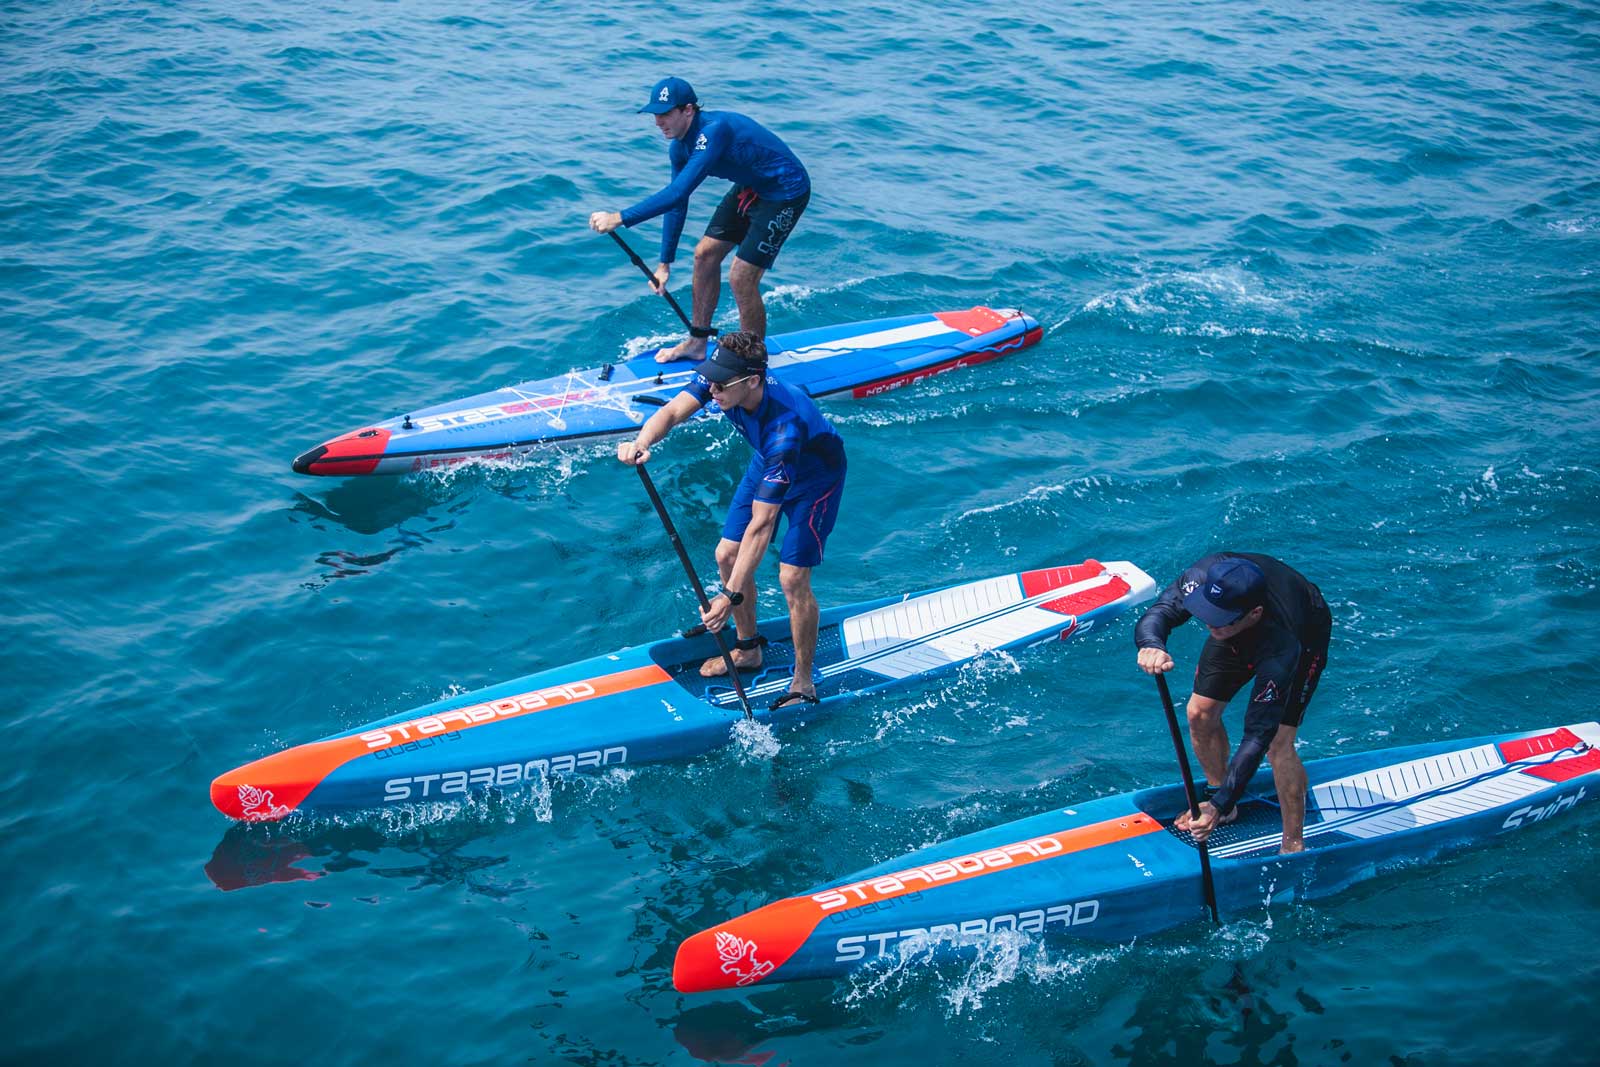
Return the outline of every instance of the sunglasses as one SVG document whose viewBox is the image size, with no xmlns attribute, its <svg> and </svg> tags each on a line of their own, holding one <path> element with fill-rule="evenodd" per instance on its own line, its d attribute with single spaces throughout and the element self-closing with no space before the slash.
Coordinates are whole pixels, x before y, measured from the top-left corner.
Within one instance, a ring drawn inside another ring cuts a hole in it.
<svg viewBox="0 0 1600 1067">
<path fill-rule="evenodd" d="M 712 381 L 708 382 L 709 391 L 715 394 L 719 394 L 740 383 L 747 381 L 757 376 L 752 374 L 723 383 Z"/>
</svg>

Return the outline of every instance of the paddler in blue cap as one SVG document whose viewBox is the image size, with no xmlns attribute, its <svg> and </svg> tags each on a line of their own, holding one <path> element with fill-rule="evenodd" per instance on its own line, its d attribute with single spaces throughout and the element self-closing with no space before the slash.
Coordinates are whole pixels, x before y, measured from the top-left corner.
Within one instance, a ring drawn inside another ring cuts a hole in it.
<svg viewBox="0 0 1600 1067">
<path fill-rule="evenodd" d="M 1202 843 L 1218 825 L 1233 821 L 1244 790 L 1265 756 L 1272 768 L 1282 819 L 1282 853 L 1302 851 L 1307 774 L 1294 748 L 1297 732 L 1326 662 L 1331 626 L 1331 614 L 1319 589 L 1298 572 L 1271 556 L 1223 551 L 1197 560 L 1146 610 L 1135 630 L 1139 667 L 1151 676 L 1165 673 L 1175 666 L 1164 645 L 1172 630 L 1193 616 L 1206 625 L 1210 634 L 1201 651 L 1186 715 L 1193 747 L 1214 793 L 1199 805 L 1200 818 L 1192 822 L 1185 811 L 1174 824 Z M 1254 684 L 1245 715 L 1243 740 L 1229 759 L 1229 742 L 1221 716 L 1229 701 L 1253 678 Z"/>
<path fill-rule="evenodd" d="M 776 135 L 747 116 L 727 111 L 702 111 L 693 88 L 682 78 L 666 77 L 656 83 L 639 112 L 653 114 L 657 127 L 669 141 L 672 178 L 665 188 L 621 212 L 597 211 L 590 215 L 590 227 L 601 234 L 663 216 L 660 257 L 651 286 L 664 294 L 693 191 L 708 177 L 726 178 L 734 183 L 717 208 L 694 252 L 690 338 L 656 356 L 659 362 L 704 359 L 720 294 L 721 264 L 731 250 L 738 250 L 728 276 L 739 310 L 740 330 L 766 338 L 766 314 L 759 286 L 807 206 L 811 190 L 808 174 L 794 153 Z"/>
<path fill-rule="evenodd" d="M 811 570 L 822 561 L 825 544 L 837 516 L 846 473 L 844 442 L 808 395 L 768 376 L 768 354 L 762 338 L 742 330 L 722 336 L 710 359 L 698 365 L 690 383 L 642 426 L 635 440 L 618 444 L 618 460 L 631 465 L 648 462 L 651 447 L 713 399 L 756 452 L 733 496 L 715 555 L 723 588 L 701 615 L 707 630 L 720 631 L 732 614 L 738 635 L 732 655 L 739 669 L 761 667 L 764 639 L 757 634 L 755 572 L 774 537 L 780 514 L 788 523 L 780 549 L 779 578 L 789 611 L 795 663 L 789 690 L 772 705 L 773 709 L 798 701 L 817 703 L 812 673 L 818 626 L 818 605 L 811 588 Z M 699 673 L 710 678 L 727 673 L 722 657 L 714 656 L 704 662 Z"/>
</svg>

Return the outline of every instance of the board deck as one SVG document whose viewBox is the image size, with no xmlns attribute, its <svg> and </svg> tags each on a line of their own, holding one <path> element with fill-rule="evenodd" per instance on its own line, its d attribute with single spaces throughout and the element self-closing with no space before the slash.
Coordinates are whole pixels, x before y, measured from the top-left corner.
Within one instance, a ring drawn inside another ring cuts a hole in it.
<svg viewBox="0 0 1600 1067">
<path fill-rule="evenodd" d="M 295 458 L 292 469 L 305 474 L 335 476 L 414 473 L 482 459 L 508 460 L 542 445 L 632 432 L 687 385 L 694 373 L 692 362 L 656 363 L 654 348 L 625 361 L 528 382 L 422 408 L 336 436 Z M 771 375 L 815 398 L 847 392 L 858 398 L 873 396 L 958 368 L 979 364 L 1033 345 L 1043 337 L 1039 323 L 1018 311 L 978 306 L 964 311 L 940 312 L 803 330 L 769 337 Z"/>
</svg>

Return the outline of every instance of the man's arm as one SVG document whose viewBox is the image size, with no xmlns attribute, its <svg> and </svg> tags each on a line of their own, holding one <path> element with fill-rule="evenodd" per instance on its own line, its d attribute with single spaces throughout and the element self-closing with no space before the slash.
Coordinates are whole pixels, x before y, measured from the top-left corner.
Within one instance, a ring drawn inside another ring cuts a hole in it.
<svg viewBox="0 0 1600 1067">
<path fill-rule="evenodd" d="M 645 422 L 634 440 L 621 442 L 618 447 L 618 460 L 626 464 L 639 465 L 649 461 L 651 448 L 668 434 L 676 426 L 694 416 L 705 403 L 691 385 L 659 409 Z"/>
<path fill-rule="evenodd" d="M 751 519 L 741 539 L 738 553 L 725 588 L 733 590 L 748 588 L 761 561 L 770 545 L 780 511 L 779 503 L 766 503 L 758 500 L 753 502 Z M 702 624 L 712 632 L 720 631 L 726 623 L 733 607 L 726 593 L 722 593 L 710 601 L 708 610 L 702 611 Z"/>
<path fill-rule="evenodd" d="M 668 185 L 651 196 L 621 212 L 622 225 L 630 227 L 664 214 L 661 263 L 670 263 L 674 260 L 676 249 L 686 217 L 688 198 L 709 174 L 710 169 L 727 148 L 731 135 L 724 125 L 716 123 L 702 126 L 703 148 L 698 143 L 688 149 L 686 160 L 680 166 L 675 159 L 673 176 Z"/>
</svg>

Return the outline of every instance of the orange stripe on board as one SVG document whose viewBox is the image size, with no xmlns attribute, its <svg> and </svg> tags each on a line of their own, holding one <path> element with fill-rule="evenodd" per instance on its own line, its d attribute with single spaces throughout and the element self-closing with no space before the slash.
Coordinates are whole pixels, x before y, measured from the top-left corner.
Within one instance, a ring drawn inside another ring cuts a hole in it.
<svg viewBox="0 0 1600 1067">
<path fill-rule="evenodd" d="M 670 681 L 667 672 L 654 664 L 598 677 L 556 685 L 436 713 L 351 735 L 305 744 L 265 757 L 219 776 L 211 785 L 211 799 L 217 808 L 229 817 L 249 821 L 273 821 L 289 815 L 332 771 L 361 756 L 420 739 L 430 738 Z"/>
<path fill-rule="evenodd" d="M 680 945 L 674 962 L 673 983 L 679 992 L 695 992 L 754 984 L 776 971 L 804 944 L 824 918 L 833 913 L 987 875 L 1160 831 L 1161 823 L 1141 813 L 995 847 L 799 897 L 779 901 L 696 934 Z"/>
</svg>

